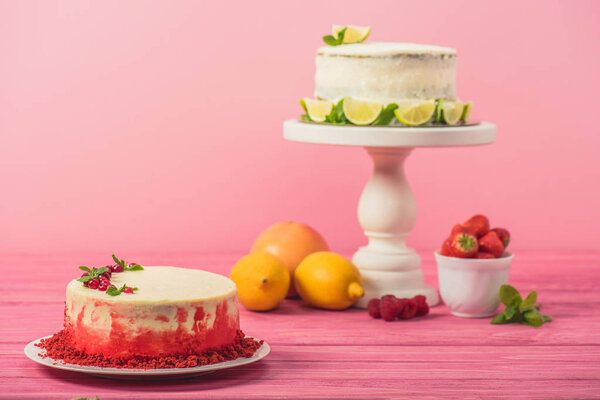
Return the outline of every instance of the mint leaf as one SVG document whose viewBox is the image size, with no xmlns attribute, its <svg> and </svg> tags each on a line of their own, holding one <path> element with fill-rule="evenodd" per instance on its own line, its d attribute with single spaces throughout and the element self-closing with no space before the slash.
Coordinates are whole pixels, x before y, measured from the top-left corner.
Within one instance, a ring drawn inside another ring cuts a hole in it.
<svg viewBox="0 0 600 400">
<path fill-rule="evenodd" d="M 85 266 L 79 266 L 78 268 L 81 270 L 88 272 L 88 273 L 92 271 L 87 267 Z"/>
<path fill-rule="evenodd" d="M 515 300 L 519 302 L 517 305 L 521 303 L 522 299 L 518 291 L 514 287 L 510 285 L 505 284 L 500 287 L 499 294 L 500 299 L 503 304 L 507 306 L 514 304 Z"/>
<path fill-rule="evenodd" d="M 504 324 L 508 322 L 505 317 L 504 313 L 500 313 L 490 321 L 490 324 Z"/>
<path fill-rule="evenodd" d="M 329 117 L 332 123 L 339 124 L 344 124 L 348 123 L 348 121 L 345 116 L 343 109 L 343 105 L 344 99 L 341 99 L 332 109 L 331 113 L 330 113 Z"/>
<path fill-rule="evenodd" d="M 528 311 L 523 314 L 524 320 L 524 322 L 530 325 L 535 327 L 539 327 L 543 325 L 543 321 L 541 315 L 536 311 Z"/>
<path fill-rule="evenodd" d="M 327 35 L 322 38 L 325 43 L 330 46 L 337 46 L 341 44 L 338 40 L 338 39 L 331 35 Z"/>
<path fill-rule="evenodd" d="M 548 315 L 545 315 L 541 314 L 541 318 L 543 322 L 548 322 L 552 321 L 552 317 Z"/>
<path fill-rule="evenodd" d="M 114 286 L 109 286 L 106 291 L 107 294 L 111 296 L 116 296 L 121 294 L 121 291 Z"/>
<path fill-rule="evenodd" d="M 340 45 L 344 43 L 343 42 L 347 29 L 345 26 L 343 29 L 338 32 L 337 37 L 338 42 Z"/>
<path fill-rule="evenodd" d="M 394 103 L 390 103 L 383 109 L 378 117 L 374 122 L 373 125 L 389 125 L 392 120 L 394 117 L 394 110 L 398 108 L 398 105 Z"/>
<path fill-rule="evenodd" d="M 134 264 L 134 265 L 124 268 L 124 271 L 133 271 L 144 270 L 144 269 L 141 265 L 137 264 Z"/>
<path fill-rule="evenodd" d="M 534 310 L 535 304 L 537 300 L 537 292 L 532 290 L 519 306 L 519 310 L 522 312 L 533 310 Z"/>
<path fill-rule="evenodd" d="M 120 260 L 113 254 L 112 253 L 112 257 L 115 263 L 121 265 L 122 265 Z"/>
<path fill-rule="evenodd" d="M 97 270 L 97 275 L 102 275 L 100 274 L 107 272 L 109 269 L 107 267 L 103 267 Z"/>
<path fill-rule="evenodd" d="M 92 279 L 93 279 L 95 278 L 89 275 L 88 276 L 84 276 L 77 279 L 77 281 L 82 282 L 87 282 Z"/>
<path fill-rule="evenodd" d="M 300 118 L 301 120 L 302 121 L 307 122 L 311 122 L 311 120 L 309 116 L 307 115 L 309 114 L 302 114 Z"/>
<path fill-rule="evenodd" d="M 443 98 L 441 99 L 439 99 L 436 105 L 435 112 L 434 122 L 437 123 L 441 123 L 442 121 L 442 108 L 444 100 Z"/>
<path fill-rule="evenodd" d="M 504 311 L 503 314 L 508 322 L 509 321 L 515 316 L 517 310 L 515 307 L 511 306 L 507 306 Z"/>
</svg>

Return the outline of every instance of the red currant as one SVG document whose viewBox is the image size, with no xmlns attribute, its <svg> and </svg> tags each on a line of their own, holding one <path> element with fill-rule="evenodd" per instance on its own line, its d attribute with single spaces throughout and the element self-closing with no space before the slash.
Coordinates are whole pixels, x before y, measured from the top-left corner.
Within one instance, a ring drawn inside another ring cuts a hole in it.
<svg viewBox="0 0 600 400">
<path fill-rule="evenodd" d="M 124 270 L 123 266 L 119 264 L 117 264 L 112 266 L 112 272 L 117 272 L 115 273 L 123 272 Z"/>
<path fill-rule="evenodd" d="M 95 279 L 92 279 L 87 282 L 86 282 L 88 287 L 91 289 L 95 289 L 99 288 L 100 281 L 98 279 L 94 278 Z"/>
<path fill-rule="evenodd" d="M 98 290 L 102 291 L 106 291 L 109 286 L 111 286 L 109 281 L 107 280 L 100 280 L 98 287 Z"/>
<path fill-rule="evenodd" d="M 130 287 L 125 287 L 123 291 L 125 293 L 133 294 L 131 293 L 133 293 L 133 289 Z"/>
</svg>

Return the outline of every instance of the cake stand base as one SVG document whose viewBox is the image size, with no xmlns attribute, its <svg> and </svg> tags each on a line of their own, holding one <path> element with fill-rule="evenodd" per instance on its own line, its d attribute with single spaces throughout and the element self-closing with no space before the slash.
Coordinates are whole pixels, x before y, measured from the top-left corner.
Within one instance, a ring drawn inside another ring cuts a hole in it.
<svg viewBox="0 0 600 400">
<path fill-rule="evenodd" d="M 358 206 L 358 220 L 368 240 L 368 244 L 360 248 L 353 256 L 353 262 L 361 272 L 365 294 L 354 306 L 366 308 L 368 301 L 390 293 L 400 298 L 409 298 L 418 294 L 425 295 L 430 306 L 436 305 L 439 301 L 437 290 L 425 284 L 419 255 L 406 245 L 405 241 L 416 221 L 417 209 L 415 199 L 404 172 L 404 162 L 414 148 L 423 147 L 462 146 L 492 143 L 496 136 L 496 125 L 484 122 L 471 126 L 441 127 L 364 127 L 306 123 L 288 119 L 284 124 L 284 137 L 289 140 L 310 143 L 359 146 L 364 147 L 373 160 L 374 166 L 373 172 L 360 198 Z"/>
</svg>

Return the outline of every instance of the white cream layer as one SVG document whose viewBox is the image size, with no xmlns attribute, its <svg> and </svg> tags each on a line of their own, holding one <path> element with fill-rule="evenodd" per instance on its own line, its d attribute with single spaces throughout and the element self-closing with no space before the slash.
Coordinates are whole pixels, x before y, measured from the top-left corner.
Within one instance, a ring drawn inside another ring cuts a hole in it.
<svg viewBox="0 0 600 400">
<path fill-rule="evenodd" d="M 160 266 L 146 267 L 141 271 L 130 271 L 112 274 L 111 283 L 120 288 L 124 284 L 131 287 L 139 288 L 134 294 L 123 293 L 117 296 L 111 296 L 102 291 L 89 289 L 75 279 L 70 282 L 67 287 L 67 297 L 72 293 L 91 298 L 112 302 L 159 303 L 163 302 L 198 301 L 221 298 L 236 293 L 236 287 L 233 281 L 222 275 L 200 270 L 183 268 Z"/>
<path fill-rule="evenodd" d="M 381 102 L 385 104 L 410 99 L 456 98 L 455 82 L 456 74 L 456 50 L 449 48 L 408 43 L 379 43 L 375 42 L 336 46 L 327 46 L 317 49 L 314 97 L 336 101 L 344 97 Z"/>
<path fill-rule="evenodd" d="M 93 328 L 99 336 L 108 338 L 112 329 L 113 317 L 117 317 L 121 323 L 125 324 L 134 332 L 149 329 L 156 331 L 172 331 L 180 326 L 191 333 L 196 322 L 194 318 L 198 306 L 202 308 L 204 315 L 202 322 L 206 329 L 211 329 L 215 321 L 217 305 L 227 305 L 227 315 L 234 319 L 238 318 L 237 290 L 233 281 L 221 275 L 199 270 L 171 267 L 145 267 L 144 271 L 132 271 L 112 274 L 111 283 L 118 287 L 124 284 L 139 289 L 133 294 L 123 293 L 117 296 L 111 296 L 102 291 L 87 288 L 80 282 L 73 280 L 66 287 L 66 316 L 72 324 L 79 323 Z M 186 316 L 184 321 L 178 321 L 178 312 Z M 83 309 L 82 319 L 77 320 Z"/>
</svg>

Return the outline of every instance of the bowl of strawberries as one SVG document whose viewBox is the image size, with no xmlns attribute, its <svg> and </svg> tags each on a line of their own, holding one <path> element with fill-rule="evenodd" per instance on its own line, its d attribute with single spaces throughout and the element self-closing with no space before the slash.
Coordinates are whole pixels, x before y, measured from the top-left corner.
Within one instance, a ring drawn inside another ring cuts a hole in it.
<svg viewBox="0 0 600 400">
<path fill-rule="evenodd" d="M 479 214 L 470 218 L 462 224 L 456 224 L 452 229 L 449 236 L 443 243 L 441 249 L 435 252 L 441 298 L 455 316 L 471 318 L 480 318 L 492 316 L 500 304 L 499 293 L 500 286 L 507 283 L 510 265 L 514 257 L 512 253 L 505 251 L 510 241 L 510 233 L 504 228 L 490 228 L 490 222 L 486 216 Z"/>
</svg>

